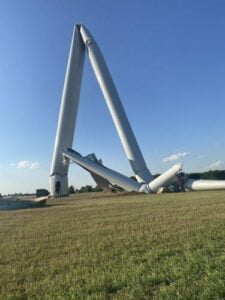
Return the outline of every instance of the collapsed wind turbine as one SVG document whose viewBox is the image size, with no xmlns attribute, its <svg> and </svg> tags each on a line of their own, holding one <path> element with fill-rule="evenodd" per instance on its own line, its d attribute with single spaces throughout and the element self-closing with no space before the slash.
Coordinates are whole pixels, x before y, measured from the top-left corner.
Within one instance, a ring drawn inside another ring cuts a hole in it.
<svg viewBox="0 0 225 300">
<path fill-rule="evenodd" d="M 52 196 L 64 196 L 68 195 L 68 179 L 69 161 L 71 160 L 87 170 L 98 184 L 103 187 L 107 187 L 118 186 L 128 191 L 133 191 L 149 193 L 155 193 L 162 187 L 167 186 L 175 182 L 179 182 L 183 189 L 196 190 L 225 189 L 225 181 L 219 180 L 193 180 L 185 178 L 181 179 L 180 175 L 182 168 L 180 164 L 175 165 L 167 171 L 158 177 L 154 179 L 146 164 L 127 117 L 119 96 L 104 58 L 97 44 L 91 34 L 84 25 L 80 25 L 75 26 L 70 49 L 61 102 L 51 170 L 50 175 L 50 192 Z M 79 103 L 81 85 L 85 52 L 86 52 L 103 95 L 111 115 L 128 160 L 135 175 L 136 180 L 130 178 L 104 166 L 100 160 L 98 160 L 94 154 L 83 156 L 77 152 L 71 149 L 73 141 L 75 127 Z"/>
</svg>

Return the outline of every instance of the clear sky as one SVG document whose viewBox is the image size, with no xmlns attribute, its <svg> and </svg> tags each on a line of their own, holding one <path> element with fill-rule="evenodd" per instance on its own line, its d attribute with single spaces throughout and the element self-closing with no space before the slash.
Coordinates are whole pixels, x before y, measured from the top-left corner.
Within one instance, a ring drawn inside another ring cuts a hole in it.
<svg viewBox="0 0 225 300">
<path fill-rule="evenodd" d="M 73 27 L 75 23 L 83 23 L 89 28 L 103 52 L 117 87 L 128 116 L 147 163 L 152 173 L 162 172 L 178 161 L 184 162 L 184 171 L 201 171 L 214 168 L 225 169 L 225 4 L 225 0 L 142 0 L 64 0 L 0 0 L 0 102 L 1 106 L 0 127 L 0 193 L 34 192 L 36 188 L 48 188 L 48 180 L 62 89 Z M 103 98 L 88 61 L 86 60 L 82 86 L 81 99 L 73 148 L 84 155 L 93 152 L 109 167 L 128 175 L 132 173 Z M 76 187 L 86 184 L 93 184 L 89 174 L 73 164 L 70 168 L 69 181 Z"/>
</svg>

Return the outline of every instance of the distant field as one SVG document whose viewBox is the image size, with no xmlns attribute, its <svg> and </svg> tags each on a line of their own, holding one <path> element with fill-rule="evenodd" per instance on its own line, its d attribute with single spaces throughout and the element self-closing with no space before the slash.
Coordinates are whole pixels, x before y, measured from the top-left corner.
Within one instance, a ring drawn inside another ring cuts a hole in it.
<svg viewBox="0 0 225 300">
<path fill-rule="evenodd" d="M 225 192 L 196 192 L 192 193 L 164 194 L 160 195 L 138 195 L 113 196 L 102 193 L 98 194 L 80 194 L 69 199 L 51 200 L 46 208 L 4 212 L 0 212 L 0 299 L 184 299 L 225 299 Z"/>
</svg>

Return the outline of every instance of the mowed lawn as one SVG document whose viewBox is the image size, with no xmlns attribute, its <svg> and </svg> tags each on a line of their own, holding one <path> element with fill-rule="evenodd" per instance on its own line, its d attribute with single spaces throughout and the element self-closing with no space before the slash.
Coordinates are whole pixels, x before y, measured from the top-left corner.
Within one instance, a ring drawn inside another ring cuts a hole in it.
<svg viewBox="0 0 225 300">
<path fill-rule="evenodd" d="M 0 212 L 0 299 L 184 299 L 225 299 L 225 191 L 220 192 L 201 192 L 154 195 L 113 195 L 101 193 L 75 195 L 74 197 L 51 200 L 45 208 Z"/>
</svg>

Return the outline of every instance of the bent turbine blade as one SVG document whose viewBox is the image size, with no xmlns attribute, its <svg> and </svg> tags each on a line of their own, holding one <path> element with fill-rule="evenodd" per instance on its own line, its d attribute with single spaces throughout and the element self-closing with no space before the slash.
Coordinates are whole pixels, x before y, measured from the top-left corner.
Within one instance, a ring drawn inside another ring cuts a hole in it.
<svg viewBox="0 0 225 300">
<path fill-rule="evenodd" d="M 127 191 L 136 191 L 138 192 L 140 190 L 141 184 L 130 178 L 117 172 L 99 164 L 87 158 L 82 156 L 77 152 L 71 149 L 63 150 L 63 154 L 66 158 L 70 159 L 79 165 L 88 170 L 106 179 L 113 184 L 115 184 L 121 187 Z"/>
</svg>

